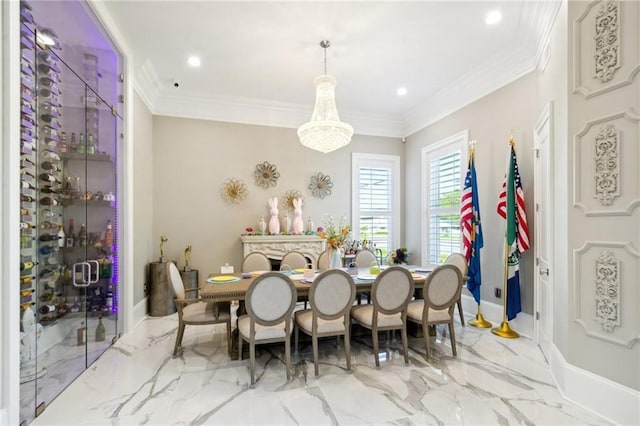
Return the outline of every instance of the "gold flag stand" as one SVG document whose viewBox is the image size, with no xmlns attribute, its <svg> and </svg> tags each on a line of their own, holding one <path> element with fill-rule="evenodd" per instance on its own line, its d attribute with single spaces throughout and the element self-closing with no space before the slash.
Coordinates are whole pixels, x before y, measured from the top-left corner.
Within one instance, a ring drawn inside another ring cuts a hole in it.
<svg viewBox="0 0 640 426">
<path fill-rule="evenodd" d="M 503 295 L 504 293 L 503 314 L 503 320 L 500 326 L 492 329 L 492 333 L 504 338 L 518 338 L 519 334 L 515 331 L 510 328 L 507 317 L 507 311 L 508 289 L 507 280 L 508 282 L 508 266 L 509 246 L 507 242 L 506 235 L 505 237 L 505 249 L 504 272 Z"/>
<path fill-rule="evenodd" d="M 468 324 L 475 327 L 480 328 L 488 328 L 492 327 L 492 323 L 491 323 L 484 318 L 481 312 L 480 304 L 478 304 L 477 307 L 477 313 L 475 318 L 468 321 Z"/>
</svg>

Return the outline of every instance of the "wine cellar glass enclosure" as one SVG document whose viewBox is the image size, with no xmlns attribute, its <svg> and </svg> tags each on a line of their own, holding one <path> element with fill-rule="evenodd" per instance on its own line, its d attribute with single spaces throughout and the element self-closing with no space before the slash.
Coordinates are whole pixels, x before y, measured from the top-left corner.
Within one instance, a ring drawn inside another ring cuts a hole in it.
<svg viewBox="0 0 640 426">
<path fill-rule="evenodd" d="M 119 330 L 119 199 L 119 156 L 122 140 L 122 60 L 87 5 L 82 2 L 50 1 L 20 1 L 21 27 L 21 206 L 21 250 L 20 305 L 21 324 L 20 377 L 21 422 L 29 423 L 67 386 L 101 355 L 116 340 Z"/>
</svg>

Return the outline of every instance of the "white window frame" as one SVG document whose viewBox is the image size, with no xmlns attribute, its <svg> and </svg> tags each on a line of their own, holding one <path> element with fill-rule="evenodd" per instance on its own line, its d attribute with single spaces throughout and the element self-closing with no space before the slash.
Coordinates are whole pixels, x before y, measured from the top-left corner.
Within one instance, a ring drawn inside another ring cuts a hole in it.
<svg viewBox="0 0 640 426">
<path fill-rule="evenodd" d="M 437 265 L 430 263 L 430 242 L 429 233 L 430 225 L 429 220 L 431 212 L 429 206 L 430 193 L 429 192 L 430 184 L 429 179 L 430 173 L 429 164 L 429 160 L 435 156 L 443 156 L 457 151 L 460 152 L 461 165 L 460 170 L 460 189 L 462 190 L 467 167 L 466 168 L 468 154 L 466 149 L 469 139 L 469 131 L 465 130 L 422 148 L 422 157 L 421 168 L 422 174 L 421 184 L 422 226 L 421 236 L 422 254 L 421 265 L 428 267 L 433 267 Z M 460 243 L 462 249 L 462 240 Z"/>
<path fill-rule="evenodd" d="M 361 167 L 373 167 L 390 168 L 392 175 L 392 193 L 391 220 L 391 238 L 389 250 L 400 247 L 401 218 L 400 193 L 400 156 L 394 155 L 359 153 L 352 153 L 352 230 L 359 230 L 360 226 L 359 222 L 360 212 L 359 204 L 360 194 L 359 190 L 360 186 L 359 179 L 360 175 L 359 171 Z M 356 238 L 355 232 L 353 232 L 354 238 Z"/>
</svg>

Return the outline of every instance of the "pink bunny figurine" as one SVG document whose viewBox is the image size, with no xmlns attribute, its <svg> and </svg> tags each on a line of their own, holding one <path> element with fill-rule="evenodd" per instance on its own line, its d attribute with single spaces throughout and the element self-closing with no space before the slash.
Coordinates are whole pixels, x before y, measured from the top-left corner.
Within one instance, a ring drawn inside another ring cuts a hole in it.
<svg viewBox="0 0 640 426">
<path fill-rule="evenodd" d="M 279 212 L 277 207 L 278 203 L 277 196 L 272 199 L 268 199 L 269 207 L 270 205 L 271 211 L 270 209 L 271 217 L 269 223 L 269 234 L 280 234 L 280 223 L 278 219 L 278 214 Z"/>
<path fill-rule="evenodd" d="M 294 211 L 295 216 L 293 223 L 293 235 L 299 235 L 303 233 L 304 225 L 302 217 L 302 199 L 293 199 Z"/>
</svg>

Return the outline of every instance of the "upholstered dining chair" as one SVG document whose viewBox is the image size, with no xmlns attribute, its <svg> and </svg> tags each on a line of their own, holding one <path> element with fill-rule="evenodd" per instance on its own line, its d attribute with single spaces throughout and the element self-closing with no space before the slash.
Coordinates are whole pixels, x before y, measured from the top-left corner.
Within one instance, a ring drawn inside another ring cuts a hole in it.
<svg viewBox="0 0 640 426">
<path fill-rule="evenodd" d="M 321 253 L 318 257 L 317 262 L 316 260 L 317 269 L 321 272 L 325 271 L 329 269 L 330 259 L 330 251 L 331 250 L 327 249 Z"/>
<path fill-rule="evenodd" d="M 357 251 L 354 261 L 357 267 L 361 268 L 364 267 L 368 267 L 374 262 L 379 263 L 377 258 L 375 254 L 367 249 Z"/>
<path fill-rule="evenodd" d="M 239 353 L 242 360 L 242 346 L 243 340 L 248 342 L 250 347 L 250 365 L 251 385 L 255 385 L 255 344 L 261 344 L 279 342 L 285 342 L 285 360 L 287 379 L 290 380 L 291 346 L 291 334 L 293 323 L 291 315 L 296 304 L 297 294 L 294 284 L 290 278 L 278 272 L 268 272 L 258 277 L 250 284 L 245 297 L 246 315 L 242 315 L 238 320 L 239 344 Z"/>
<path fill-rule="evenodd" d="M 454 265 L 448 265 L 444 264 L 437 267 L 427 276 L 423 290 L 423 295 L 424 299 L 416 300 L 409 303 L 407 313 L 408 320 L 422 325 L 425 344 L 426 358 L 429 358 L 429 346 L 430 336 L 427 330 L 429 326 L 440 324 L 448 324 L 453 356 L 457 356 L 453 318 L 453 313 L 455 305 L 460 296 L 462 285 L 462 276 L 458 268 Z"/>
<path fill-rule="evenodd" d="M 361 268 L 369 268 L 374 261 L 378 266 L 379 264 L 378 260 L 373 252 L 367 249 L 364 249 L 357 252 L 354 261 L 356 267 Z M 367 300 L 367 303 L 370 303 L 370 293 L 366 292 L 358 295 L 358 304 L 362 303 L 361 302 L 361 297 L 365 296 Z"/>
<path fill-rule="evenodd" d="M 371 296 L 372 304 L 352 306 L 351 311 L 352 319 L 362 326 L 372 331 L 373 348 L 376 367 L 379 367 L 378 340 L 378 331 L 401 329 L 405 363 L 408 363 L 407 314 L 407 307 L 414 293 L 414 281 L 408 270 L 399 266 L 392 266 L 379 273 L 372 285 Z"/>
<path fill-rule="evenodd" d="M 344 335 L 345 354 L 347 369 L 351 370 L 350 347 L 350 309 L 354 302 L 356 293 L 355 284 L 351 276 L 342 270 L 332 269 L 324 272 L 317 276 L 311 285 L 309 296 L 310 308 L 295 312 L 295 343 L 296 351 L 298 350 L 299 332 L 301 330 L 312 337 L 312 347 L 315 371 L 315 375 L 319 376 L 318 355 L 318 338 L 332 336 L 339 336 Z"/>
<path fill-rule="evenodd" d="M 267 271 L 271 271 L 272 267 L 271 262 L 267 256 L 263 253 L 259 252 L 251 252 L 244 257 L 241 267 L 241 272 Z"/>
<path fill-rule="evenodd" d="M 287 265 L 292 269 L 290 270 L 296 269 L 305 268 L 308 262 L 306 257 L 301 252 L 297 251 L 288 251 L 283 257 L 281 261 L 280 265 Z"/>
<path fill-rule="evenodd" d="M 229 354 L 231 354 L 231 316 L 227 303 L 206 302 L 198 298 L 190 299 L 185 299 L 185 288 L 180 274 L 175 264 L 169 261 L 167 274 L 175 295 L 175 301 L 178 313 L 178 329 L 173 353 L 173 357 L 176 357 L 180 349 L 186 325 L 208 325 L 222 323 L 226 323 L 227 343 L 227 349 Z"/>
<path fill-rule="evenodd" d="M 462 276 L 463 285 L 467 278 L 467 263 L 466 259 L 464 255 L 460 253 L 451 253 L 445 260 L 445 264 L 449 264 L 454 265 L 458 268 Z M 457 303 L 458 310 L 462 326 L 465 326 L 464 316 L 462 306 L 462 302 L 461 297 L 462 293 L 460 293 L 460 296 L 456 303 Z"/>
</svg>

